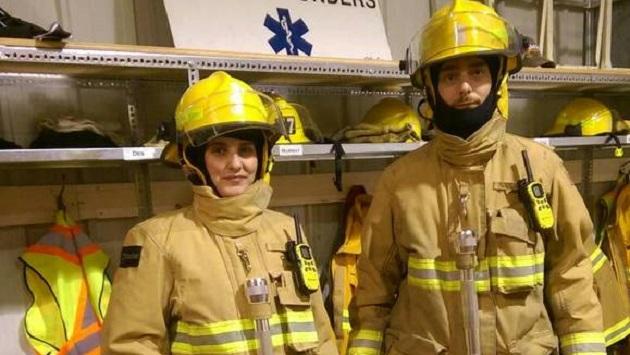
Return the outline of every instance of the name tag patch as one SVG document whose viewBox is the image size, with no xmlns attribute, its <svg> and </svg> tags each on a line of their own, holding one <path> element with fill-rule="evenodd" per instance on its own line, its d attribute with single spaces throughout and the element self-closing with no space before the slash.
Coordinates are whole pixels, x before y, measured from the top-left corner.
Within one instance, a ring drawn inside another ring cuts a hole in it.
<svg viewBox="0 0 630 355">
<path fill-rule="evenodd" d="M 123 268 L 132 267 L 138 267 L 141 254 L 142 246 L 124 246 L 121 252 L 120 263 L 119 267 Z"/>
</svg>

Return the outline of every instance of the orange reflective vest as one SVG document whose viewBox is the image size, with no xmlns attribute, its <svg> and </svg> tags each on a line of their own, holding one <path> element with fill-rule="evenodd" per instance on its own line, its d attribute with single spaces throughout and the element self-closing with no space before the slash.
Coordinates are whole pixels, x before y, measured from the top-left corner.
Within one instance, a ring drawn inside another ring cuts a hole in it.
<svg viewBox="0 0 630 355">
<path fill-rule="evenodd" d="M 105 272 L 109 259 L 99 246 L 90 241 L 78 226 L 63 226 L 57 224 L 35 244 L 30 246 L 20 258 L 24 264 L 25 282 L 33 298 L 33 302 L 26 312 L 24 326 L 27 339 L 38 354 L 100 354 L 100 332 L 103 318 L 105 314 L 111 290 L 111 284 Z"/>
<path fill-rule="evenodd" d="M 349 308 L 355 293 L 358 284 L 357 271 L 357 263 L 361 250 L 361 231 L 364 217 L 367 213 L 371 200 L 371 196 L 365 193 L 365 189 L 356 189 L 357 193 L 353 195 L 352 188 L 348 196 L 348 202 L 349 208 L 346 214 L 345 235 L 344 243 L 337 251 L 333 258 L 332 264 L 333 292 L 333 327 L 337 341 L 337 345 L 340 355 L 346 354 L 348 346 L 350 329 Z"/>
</svg>

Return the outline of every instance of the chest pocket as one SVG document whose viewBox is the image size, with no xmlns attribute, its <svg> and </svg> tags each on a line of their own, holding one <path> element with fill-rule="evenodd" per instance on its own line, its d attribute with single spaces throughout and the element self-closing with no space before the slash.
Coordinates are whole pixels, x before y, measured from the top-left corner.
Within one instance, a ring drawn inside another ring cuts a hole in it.
<svg viewBox="0 0 630 355">
<path fill-rule="evenodd" d="M 284 259 L 285 245 L 281 243 L 266 243 L 266 256 L 268 261 L 270 278 L 272 282 L 275 296 L 275 307 L 276 311 L 271 321 L 272 332 L 274 336 L 273 341 L 274 346 L 284 345 L 297 352 L 311 353 L 318 345 L 318 335 L 311 305 L 310 296 L 304 296 L 299 293 L 290 267 Z"/>
<path fill-rule="evenodd" d="M 512 208 L 501 208 L 490 213 L 489 229 L 490 233 L 489 255 L 486 259 L 490 271 L 492 288 L 503 293 L 513 293 L 527 291 L 544 283 L 544 249 L 537 233 L 530 231 L 529 225 L 521 212 Z"/>
</svg>

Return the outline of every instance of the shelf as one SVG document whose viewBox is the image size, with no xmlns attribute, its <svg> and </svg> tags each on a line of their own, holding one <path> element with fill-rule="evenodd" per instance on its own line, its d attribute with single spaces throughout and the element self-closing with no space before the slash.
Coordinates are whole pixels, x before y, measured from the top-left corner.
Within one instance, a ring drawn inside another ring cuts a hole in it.
<svg viewBox="0 0 630 355">
<path fill-rule="evenodd" d="M 203 77 L 206 71 L 225 70 L 246 81 L 257 84 L 310 85 L 336 85 L 374 87 L 398 86 L 404 84 L 408 78 L 398 67 L 398 61 L 364 60 L 353 60 L 334 58 L 320 58 L 289 56 L 281 56 L 241 53 L 140 46 L 69 43 L 57 42 L 37 42 L 33 40 L 0 38 L 0 72 L 52 74 L 61 74 L 77 78 L 128 79 L 145 80 L 188 80 L 188 69 L 195 68 L 200 70 Z"/>
<path fill-rule="evenodd" d="M 120 148 L 34 149 L 0 150 L 0 165 L 4 166 L 39 167 L 56 167 L 106 165 L 114 165 L 122 163 L 147 162 L 154 162 L 159 160 L 162 148 L 154 147 L 125 147 Z M 424 142 L 419 143 L 343 144 L 343 160 L 358 159 L 384 159 L 397 157 L 420 147 Z M 332 144 L 287 144 L 289 145 L 275 145 L 272 151 L 275 162 L 335 160 Z M 604 146 L 611 147 L 615 145 L 614 141 L 605 142 L 608 137 L 602 136 L 594 137 L 545 137 L 533 138 L 537 142 L 560 148 L 575 148 L 587 146 Z M 622 135 L 618 136 L 622 145 L 630 145 L 630 135 Z"/>
<path fill-rule="evenodd" d="M 607 141 L 608 136 L 593 136 L 589 137 L 540 137 L 534 138 L 534 141 L 558 148 L 574 148 L 586 146 L 615 146 L 615 141 L 611 139 Z M 618 135 L 617 137 L 622 145 L 630 145 L 630 135 Z"/>
<path fill-rule="evenodd" d="M 0 150 L 0 164 L 5 165 L 15 165 L 33 167 L 48 167 L 52 166 L 65 167 L 79 166 L 106 165 L 118 164 L 123 162 L 151 161 L 160 159 L 162 148 L 148 147 L 126 147 L 122 148 L 79 148 L 57 149 L 18 149 Z"/>
<path fill-rule="evenodd" d="M 398 68 L 398 61 L 366 60 L 269 55 L 142 46 L 53 42 L 39 42 L 27 39 L 0 38 L 0 73 L 23 73 L 46 74 L 70 77 L 76 79 L 102 79 L 154 81 L 187 81 L 189 68 L 199 68 L 202 77 L 215 70 L 225 70 L 242 79 L 256 85 L 270 85 L 352 87 L 370 88 L 377 90 L 401 90 L 410 85 L 408 76 Z M 511 77 L 510 90 L 541 90 L 578 92 L 587 91 L 610 92 L 630 92 L 630 69 L 600 69 L 592 67 L 560 67 L 554 69 L 526 68 Z"/>
<path fill-rule="evenodd" d="M 602 69 L 587 67 L 559 67 L 554 69 L 532 68 L 525 68 L 519 72 L 511 76 L 509 82 L 509 86 L 510 90 L 536 90 L 555 91 L 578 92 L 590 91 L 605 92 L 630 92 L 630 69 Z"/>
</svg>

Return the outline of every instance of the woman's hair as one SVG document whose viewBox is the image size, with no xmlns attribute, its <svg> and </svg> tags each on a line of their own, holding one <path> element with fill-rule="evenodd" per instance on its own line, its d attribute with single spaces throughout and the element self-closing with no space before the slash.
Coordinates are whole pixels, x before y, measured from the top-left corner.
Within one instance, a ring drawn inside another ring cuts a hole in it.
<svg viewBox="0 0 630 355">
<path fill-rule="evenodd" d="M 265 138 L 263 134 L 260 130 L 249 129 L 247 130 L 241 130 L 224 134 L 214 138 L 223 137 L 227 137 L 234 138 L 251 142 L 255 145 L 258 162 L 256 175 L 257 179 L 261 177 L 262 163 L 261 165 Z M 208 185 L 214 188 L 214 185 L 207 170 L 205 162 L 205 154 L 208 143 L 196 147 L 190 145 L 186 149 L 186 156 L 189 162 L 197 168 L 204 176 Z M 193 181 L 194 184 L 201 185 L 202 181 Z"/>
</svg>

